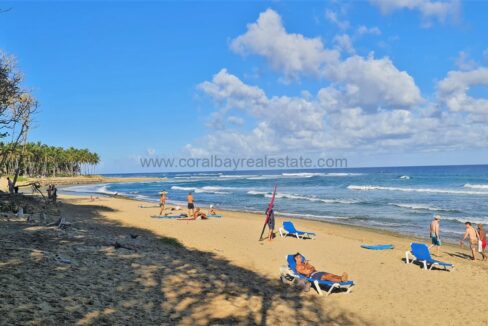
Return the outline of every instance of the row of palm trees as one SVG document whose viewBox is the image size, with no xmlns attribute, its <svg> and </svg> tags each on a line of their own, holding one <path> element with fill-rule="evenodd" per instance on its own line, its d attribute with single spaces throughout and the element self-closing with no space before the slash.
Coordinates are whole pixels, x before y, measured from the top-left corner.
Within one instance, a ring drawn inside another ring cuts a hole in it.
<svg viewBox="0 0 488 326">
<path fill-rule="evenodd" d="M 19 175 L 35 177 L 40 176 L 73 176 L 81 174 L 93 174 L 96 166 L 100 161 L 99 154 L 91 152 L 87 149 L 77 149 L 72 147 L 66 148 L 50 146 L 43 144 L 39 142 L 16 146 L 0 142 L 0 156 L 6 155 L 6 159 L 0 169 L 3 174 L 13 175 L 20 166 L 20 171 Z"/>
</svg>

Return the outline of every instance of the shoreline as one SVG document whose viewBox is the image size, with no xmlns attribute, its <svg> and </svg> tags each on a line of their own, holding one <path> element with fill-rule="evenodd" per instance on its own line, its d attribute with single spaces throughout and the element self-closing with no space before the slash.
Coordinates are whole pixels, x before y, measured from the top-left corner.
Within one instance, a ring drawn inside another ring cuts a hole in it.
<svg viewBox="0 0 488 326">
<path fill-rule="evenodd" d="M 409 239 L 413 242 L 425 242 L 430 243 L 430 237 L 426 236 L 425 237 L 386 229 L 376 228 L 372 226 L 352 224 L 336 222 L 332 219 L 325 219 L 309 217 L 304 217 L 297 215 L 290 216 L 281 214 L 276 211 L 275 216 L 283 220 L 289 219 L 296 220 L 312 221 L 322 223 L 338 226 L 343 226 L 347 228 L 351 228 L 368 231 L 375 233 L 388 235 L 393 237 L 397 237 L 405 239 Z M 117 194 L 113 195 L 101 193 L 94 193 L 93 195 L 110 198 L 117 198 L 150 204 L 158 204 L 158 201 L 149 201 L 144 199 L 136 198 L 126 195 Z M 263 215 L 256 211 L 226 208 L 221 206 L 223 208 L 217 207 L 219 212 L 226 212 L 248 214 L 258 217 L 262 217 Z M 186 203 L 182 202 L 168 201 L 167 207 L 171 207 L 182 206 L 183 213 L 186 209 Z M 87 192 L 86 194 L 73 192 L 63 192 L 63 195 L 77 197 L 88 197 L 90 196 Z M 446 240 L 442 239 L 443 246 L 446 246 L 456 247 L 456 241 L 448 239 Z M 65 187 L 58 189 L 61 191 Z M 131 183 L 135 181 L 127 181 Z"/>
<path fill-rule="evenodd" d="M 30 183 L 39 182 L 41 186 L 45 186 L 49 184 L 54 184 L 58 186 L 83 185 L 90 185 L 100 183 L 119 183 L 142 182 L 150 182 L 163 181 L 167 178 L 151 177 L 109 177 L 98 175 L 87 175 L 89 176 L 59 177 L 31 178 L 24 180 L 17 185 L 22 186 Z"/>
</svg>

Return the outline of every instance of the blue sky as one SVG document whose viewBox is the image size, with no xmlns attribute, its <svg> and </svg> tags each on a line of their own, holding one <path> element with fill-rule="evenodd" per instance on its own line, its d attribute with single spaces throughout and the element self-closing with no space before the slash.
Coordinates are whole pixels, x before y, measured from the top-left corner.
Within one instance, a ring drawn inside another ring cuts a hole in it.
<svg viewBox="0 0 488 326">
<path fill-rule="evenodd" d="M 59 146 L 86 147 L 102 155 L 101 172 L 144 172 L 137 163 L 138 157 L 149 155 L 200 155 L 245 156 L 298 154 L 348 157 L 350 166 L 364 166 L 486 163 L 488 156 L 487 100 L 488 70 L 487 3 L 480 2 L 371 0 L 362 2 L 145 2 L 5 2 L 1 7 L 12 9 L 0 15 L 0 49 L 16 57 L 25 77 L 25 85 L 32 89 L 40 104 L 31 140 Z"/>
</svg>

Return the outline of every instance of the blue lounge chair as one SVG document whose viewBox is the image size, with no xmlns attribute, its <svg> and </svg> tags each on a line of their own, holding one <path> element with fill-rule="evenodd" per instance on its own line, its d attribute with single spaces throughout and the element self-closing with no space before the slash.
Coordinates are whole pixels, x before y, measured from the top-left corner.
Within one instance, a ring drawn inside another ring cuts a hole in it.
<svg viewBox="0 0 488 326">
<path fill-rule="evenodd" d="M 296 268 L 296 264 L 294 259 L 294 255 L 288 255 L 286 258 L 288 264 L 288 268 L 281 268 L 281 277 L 288 275 L 295 279 L 299 279 L 307 281 L 312 283 L 315 287 L 318 293 L 322 296 L 324 292 L 322 290 L 320 286 L 321 285 L 327 286 L 329 289 L 325 292 L 327 297 L 335 288 L 342 289 L 347 289 L 346 293 L 350 293 L 354 285 L 355 285 L 353 281 L 351 281 L 336 283 L 331 281 L 319 280 L 312 278 L 307 277 L 302 275 L 297 272 Z M 302 260 L 305 260 L 305 257 L 302 256 Z"/>
<path fill-rule="evenodd" d="M 436 260 L 434 260 L 431 256 L 427 245 L 418 243 L 411 243 L 411 251 L 407 251 L 405 254 L 407 264 L 412 263 L 417 260 L 422 263 L 425 270 L 429 269 L 430 271 L 434 266 L 443 267 L 447 270 L 447 268 L 454 268 L 453 264 L 443 262 Z M 427 266 L 430 265 L 430 268 Z M 410 259 L 411 256 L 411 261 Z"/>
<path fill-rule="evenodd" d="M 306 237 L 311 239 L 311 238 L 315 236 L 315 233 L 309 232 L 300 231 L 296 230 L 295 226 L 294 225 L 291 221 L 286 221 L 284 222 L 283 223 L 283 227 L 279 229 L 279 230 L 281 237 L 286 237 L 287 235 L 291 235 L 296 236 L 297 239 L 303 239 Z"/>
</svg>

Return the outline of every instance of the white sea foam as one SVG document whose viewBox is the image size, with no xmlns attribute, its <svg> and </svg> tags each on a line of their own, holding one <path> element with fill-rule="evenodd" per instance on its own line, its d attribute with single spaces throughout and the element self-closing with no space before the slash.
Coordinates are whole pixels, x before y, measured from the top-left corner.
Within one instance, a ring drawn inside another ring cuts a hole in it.
<svg viewBox="0 0 488 326">
<path fill-rule="evenodd" d="M 448 220 L 458 222 L 460 223 L 471 222 L 475 228 L 475 224 L 487 224 L 488 222 L 488 216 L 484 216 L 486 217 L 441 217 L 441 219 L 446 220 Z"/>
<path fill-rule="evenodd" d="M 475 189 L 481 189 L 488 190 L 488 184 L 470 184 L 468 183 L 464 185 L 464 188 Z"/>
<path fill-rule="evenodd" d="M 407 175 L 404 175 L 400 176 L 400 180 L 401 179 L 407 180 L 412 178 L 411 177 Z"/>
<path fill-rule="evenodd" d="M 349 219 L 349 217 L 340 216 L 322 215 L 307 214 L 289 213 L 276 211 L 277 216 L 278 215 L 292 217 L 310 219 L 327 219 L 338 220 Z"/>
<path fill-rule="evenodd" d="M 301 173 L 282 173 L 282 176 L 287 177 L 307 178 L 316 177 L 347 177 L 364 175 L 361 173 L 313 173 L 303 172 Z"/>
<path fill-rule="evenodd" d="M 257 176 L 245 178 L 248 180 L 259 180 L 276 179 L 284 177 L 281 175 L 260 175 L 262 176 Z"/>
<path fill-rule="evenodd" d="M 174 190 L 188 191 L 192 191 L 196 193 L 203 193 L 224 194 L 229 194 L 229 192 L 221 191 L 224 190 L 232 190 L 237 188 L 225 187 L 212 186 L 196 187 L 190 187 L 172 186 L 171 189 Z"/>
<path fill-rule="evenodd" d="M 219 175 L 219 178 L 236 179 L 243 179 L 251 177 L 258 177 L 258 175 L 229 175 L 221 174 L 223 175 Z"/>
<path fill-rule="evenodd" d="M 118 193 L 111 191 L 108 190 L 108 184 L 96 184 L 94 185 L 84 185 L 74 186 L 63 188 L 62 187 L 62 191 L 66 192 L 83 193 L 103 194 L 110 195 L 114 195 Z"/>
<path fill-rule="evenodd" d="M 334 199 L 325 199 L 314 196 L 307 196 L 295 194 L 284 193 L 276 192 L 276 198 L 279 198 L 295 200 L 301 200 L 315 202 L 320 202 L 328 204 L 351 204 L 360 203 L 357 201 L 350 200 Z M 263 196 L 267 198 L 271 198 L 273 194 L 269 192 L 265 192 L 251 190 L 246 193 L 252 195 Z"/>
<path fill-rule="evenodd" d="M 390 187 L 367 185 L 349 185 L 347 188 L 351 190 L 370 191 L 374 191 L 378 190 L 383 191 L 393 191 L 410 192 L 433 193 L 453 194 L 470 195 L 488 195 L 488 192 L 470 191 L 450 189 L 423 188 L 410 188 Z"/>
<path fill-rule="evenodd" d="M 394 203 L 390 203 L 390 205 L 396 206 L 398 207 L 410 209 L 415 210 L 438 211 L 445 211 L 443 212 L 453 211 L 453 210 L 441 208 L 436 207 L 424 204 L 419 204 L 411 203 L 413 204 Z"/>
<path fill-rule="evenodd" d="M 289 177 L 309 178 L 311 177 L 318 176 L 322 176 L 326 174 L 324 173 L 282 173 L 282 176 Z"/>
<path fill-rule="evenodd" d="M 360 176 L 365 174 L 361 173 L 327 173 L 326 176 L 333 177 L 339 177 L 356 176 Z"/>
</svg>

